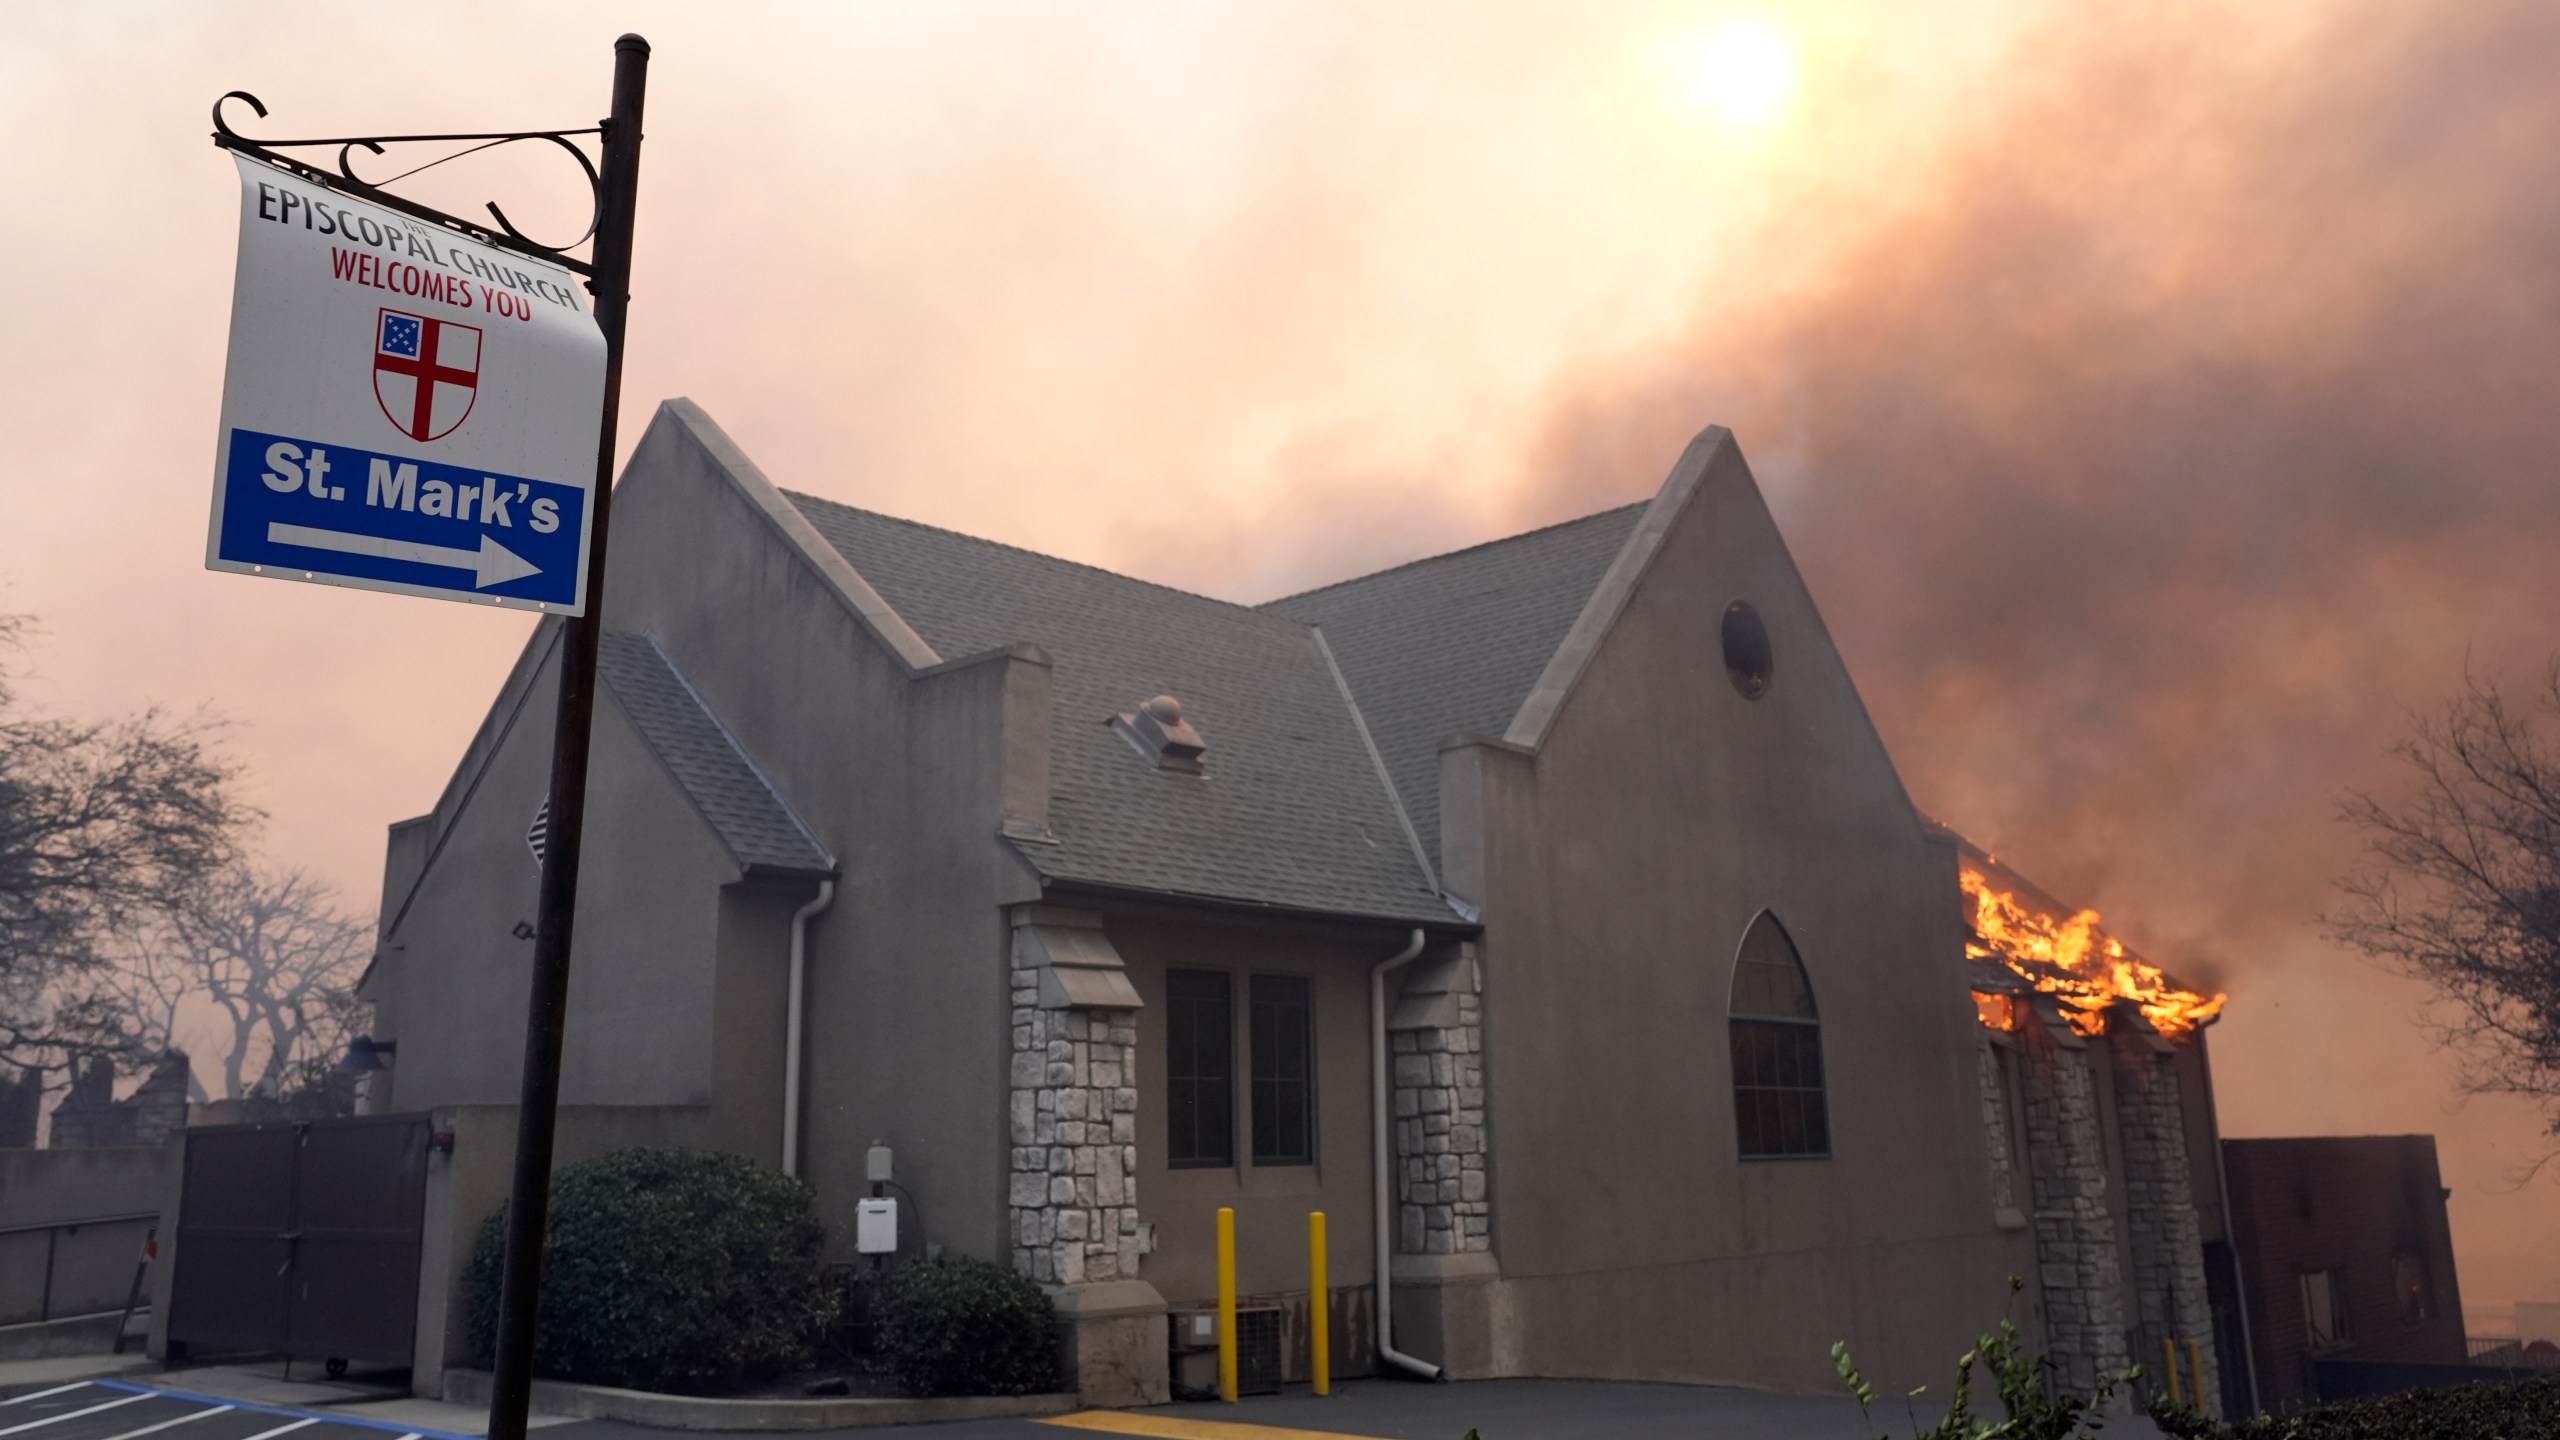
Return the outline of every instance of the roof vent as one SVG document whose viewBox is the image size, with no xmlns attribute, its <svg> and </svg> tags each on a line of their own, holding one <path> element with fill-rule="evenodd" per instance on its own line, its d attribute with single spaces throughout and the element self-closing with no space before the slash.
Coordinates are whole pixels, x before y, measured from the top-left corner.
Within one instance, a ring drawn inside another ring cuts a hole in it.
<svg viewBox="0 0 2560 1440">
<path fill-rule="evenodd" d="M 1135 713 L 1115 716 L 1110 726 L 1159 768 L 1191 774 L 1203 774 L 1200 758 L 1207 748 L 1196 730 L 1183 717 L 1181 702 L 1171 695 L 1158 695 L 1144 702 Z"/>
</svg>

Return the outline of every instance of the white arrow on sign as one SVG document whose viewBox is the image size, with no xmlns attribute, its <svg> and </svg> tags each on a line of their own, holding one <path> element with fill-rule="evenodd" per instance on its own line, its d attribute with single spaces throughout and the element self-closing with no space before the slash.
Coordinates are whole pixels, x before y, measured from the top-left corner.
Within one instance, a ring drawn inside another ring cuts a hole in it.
<svg viewBox="0 0 2560 1440">
<path fill-rule="evenodd" d="M 478 552 L 388 538 L 270 522 L 267 535 L 268 542 L 474 571 L 474 588 L 484 588 L 539 573 L 540 569 L 483 534 Z"/>
</svg>

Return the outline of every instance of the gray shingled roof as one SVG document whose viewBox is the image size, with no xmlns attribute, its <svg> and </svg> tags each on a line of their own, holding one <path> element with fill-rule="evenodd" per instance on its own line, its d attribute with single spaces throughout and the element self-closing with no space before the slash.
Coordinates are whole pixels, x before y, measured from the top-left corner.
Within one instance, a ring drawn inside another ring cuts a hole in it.
<svg viewBox="0 0 2560 1440">
<path fill-rule="evenodd" d="M 1439 746 L 1452 735 L 1499 736 L 1506 729 L 1647 507 L 1638 503 L 1267 603 L 1262 610 L 1321 628 L 1370 729 L 1424 846 L 1439 865 Z"/>
<path fill-rule="evenodd" d="M 836 861 L 650 636 L 610 632 L 601 637 L 599 670 L 606 687 L 647 744 L 693 802 L 743 872 L 808 875 L 833 874 Z"/>
<path fill-rule="evenodd" d="M 1308 628 L 1287 618 L 786 491 L 815 529 L 944 657 L 955 659 L 1018 643 L 1038 644 L 1054 661 L 1050 827 L 1059 843 L 1020 843 L 1027 859 L 1052 880 L 1338 914 L 1446 924 L 1454 915 L 1429 887 L 1387 790 Z M 1107 725 L 1158 692 L 1175 695 L 1207 744 L 1202 778 L 1160 771 Z"/>
</svg>

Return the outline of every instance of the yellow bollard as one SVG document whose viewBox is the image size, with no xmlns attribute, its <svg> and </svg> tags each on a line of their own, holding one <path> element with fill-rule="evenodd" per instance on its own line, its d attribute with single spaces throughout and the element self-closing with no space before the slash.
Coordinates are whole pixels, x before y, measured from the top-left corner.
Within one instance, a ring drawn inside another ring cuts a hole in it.
<svg viewBox="0 0 2560 1440">
<path fill-rule="evenodd" d="M 2186 1343 L 2190 1382 L 2194 1392 L 2196 1412 L 2200 1415 L 2210 1414 L 2201 1361 L 2200 1343 L 2190 1338 Z"/>
<path fill-rule="evenodd" d="M 1324 1212 L 1316 1211 L 1309 1214 L 1311 1377 L 1313 1394 L 1326 1397 L 1330 1392 L 1329 1287 L 1327 1241 L 1327 1221 Z"/>
<path fill-rule="evenodd" d="M 1238 1351 L 1235 1331 L 1237 1307 L 1234 1226 L 1234 1210 L 1222 1206 L 1217 1212 L 1216 1232 L 1218 1303 L 1218 1386 L 1220 1398 L 1230 1404 L 1239 1400 Z"/>
<path fill-rule="evenodd" d="M 2175 1339 L 2164 1337 L 2161 1342 L 2164 1360 L 2165 1395 L 2173 1402 L 2183 1400 L 2183 1394 L 2179 1379 L 2179 1369 Z"/>
</svg>

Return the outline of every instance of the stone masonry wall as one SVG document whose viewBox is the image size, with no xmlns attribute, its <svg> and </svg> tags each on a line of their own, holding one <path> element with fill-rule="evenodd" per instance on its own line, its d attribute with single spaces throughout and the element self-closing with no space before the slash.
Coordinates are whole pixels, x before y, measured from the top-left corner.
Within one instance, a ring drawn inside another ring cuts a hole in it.
<svg viewBox="0 0 2560 1440">
<path fill-rule="evenodd" d="M 2161 1340 L 2176 1341 L 2181 1392 L 2193 1394 L 2185 1342 L 2197 1341 L 2209 1405 L 2218 1394 L 2218 1362 L 2204 1269 L 2200 1224 L 2194 1205 L 2180 1086 L 2172 1057 L 2160 1051 L 2150 1035 L 2127 1023 L 2113 1027 L 2108 1042 L 2114 1064 L 2119 1140 L 2126 1174 L 2123 1203 L 2132 1237 L 2131 1342 L 2134 1358 L 2146 1368 L 2146 1389 L 2164 1385 Z"/>
<path fill-rule="evenodd" d="M 2113 1212 L 2097 1084 L 2087 1041 L 2038 1016 L 2021 1024 L 2031 1220 L 2035 1235 L 2048 1350 L 2064 1386 L 2086 1392 L 2102 1374 L 2120 1373 L 2129 1363 L 2123 1301 L 2124 1285 Z"/>
<path fill-rule="evenodd" d="M 76 1068 L 68 1094 L 54 1112 L 47 1139 L 53 1149 L 159 1147 L 186 1127 L 191 1064 L 184 1052 L 167 1052 L 131 1096 L 118 1102 L 111 1097 L 116 1077 L 113 1063 L 99 1056 Z"/>
<path fill-rule="evenodd" d="M 1136 1188 L 1136 1021 L 1128 1010 L 1041 1007 L 1037 973 L 1018 967 L 1012 972 L 1011 1153 L 1010 1205 L 1016 1270 L 1041 1283 L 1066 1285 L 1137 1278 L 1140 1246 Z"/>
<path fill-rule="evenodd" d="M 2019 1200 L 2019 1178 L 2016 1157 L 2012 1154 L 2010 1121 L 2003 1062 L 1998 1046 L 1986 1036 L 1978 1050 L 1978 1069 L 1983 1121 L 1991 1171 L 1991 1190 L 1995 1215 L 2023 1212 Z"/>
<path fill-rule="evenodd" d="M 1454 995 L 1454 1023 L 1398 1028 L 1391 1033 L 1394 1131 L 1399 1219 L 1396 1249 L 1408 1255 L 1489 1252 L 1492 1247 L 1486 1159 L 1488 1150 L 1482 1070 L 1480 1000 L 1470 986 Z"/>
</svg>

